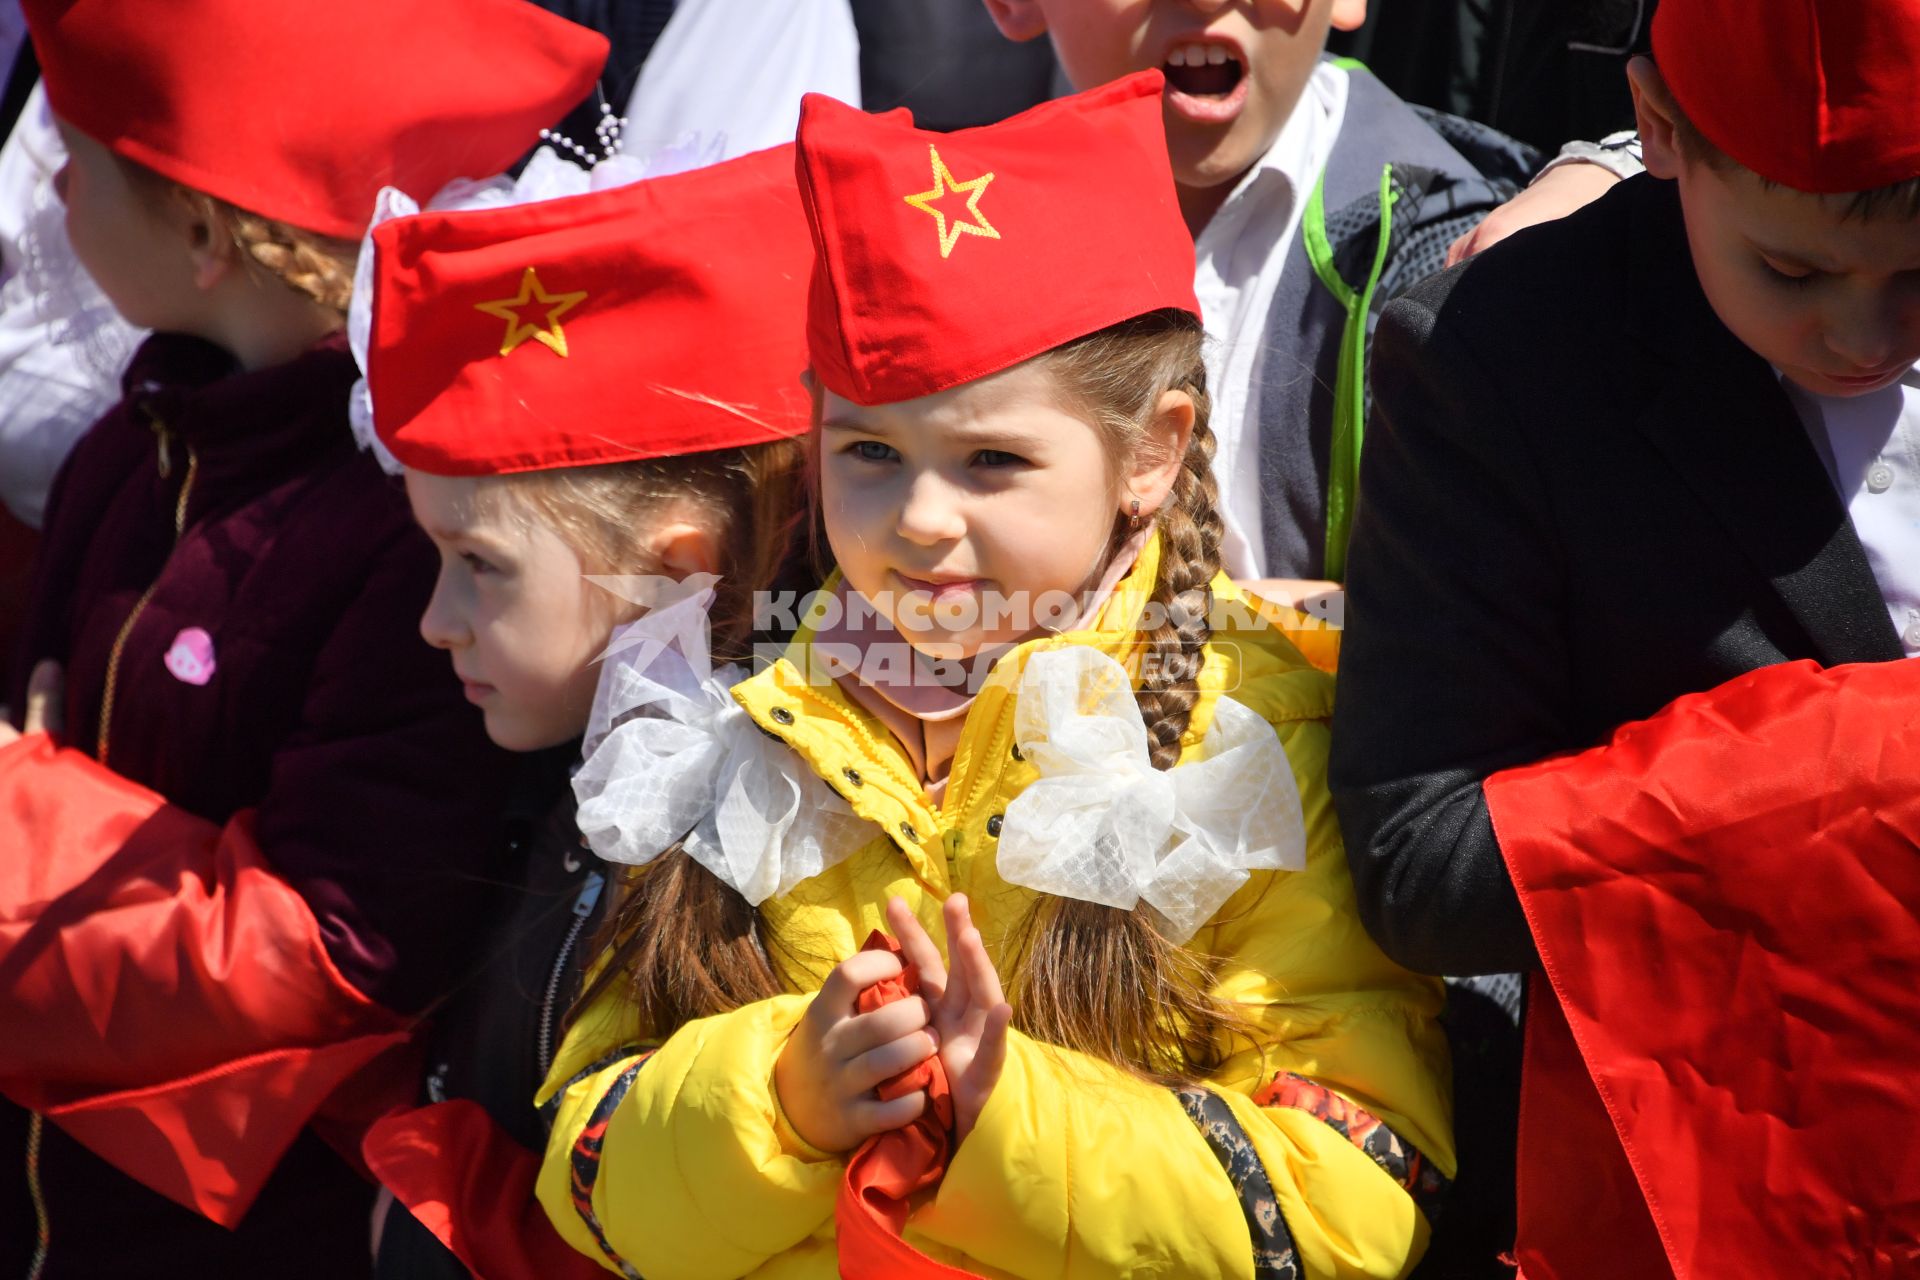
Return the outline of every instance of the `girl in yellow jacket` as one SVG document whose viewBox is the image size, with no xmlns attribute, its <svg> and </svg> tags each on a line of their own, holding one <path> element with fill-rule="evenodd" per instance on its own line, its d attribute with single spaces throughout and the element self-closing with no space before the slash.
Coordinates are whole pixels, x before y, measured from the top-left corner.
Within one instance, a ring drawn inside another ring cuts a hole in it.
<svg viewBox="0 0 1920 1280">
<path fill-rule="evenodd" d="M 615 641 L 577 781 L 581 829 L 602 857 L 635 866 L 608 930 L 607 949 L 541 1096 L 555 1118 L 538 1194 L 562 1235 L 617 1273 L 661 1278 L 974 1273 L 989 1276 L 1398 1276 L 1425 1250 L 1428 1205 L 1454 1170 L 1439 986 L 1387 961 L 1360 927 L 1324 776 L 1332 685 L 1223 577 L 1192 258 L 1164 154 L 1158 73 L 1147 73 L 980 130 L 938 136 L 811 97 L 803 107 L 798 173 L 817 252 L 809 323 L 818 521 L 839 570 L 809 602 L 793 640 L 755 674 L 710 669 L 694 602 L 654 612 Z M 918 1179 L 886 1181 L 869 1155 L 890 1142 L 921 1159 Z M 876 929 L 899 939 L 899 952 L 861 948 Z M 872 1248 L 872 1204 L 896 1251 Z"/>
</svg>

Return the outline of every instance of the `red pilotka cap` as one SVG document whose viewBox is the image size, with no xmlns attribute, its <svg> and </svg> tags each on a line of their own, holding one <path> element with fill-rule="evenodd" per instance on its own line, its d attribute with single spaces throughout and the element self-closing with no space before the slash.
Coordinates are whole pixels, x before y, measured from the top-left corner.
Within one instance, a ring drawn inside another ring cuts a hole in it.
<svg viewBox="0 0 1920 1280">
<path fill-rule="evenodd" d="M 1198 314 L 1193 243 L 1180 214 L 1164 137 L 1161 73 L 1151 70 L 1033 109 L 995 125 L 942 134 L 917 129 L 905 110 L 875 117 L 818 94 L 803 99 L 798 139 L 800 185 L 817 252 L 806 329 L 814 374 L 829 391 L 862 405 L 892 403 L 924 396 L 1013 366 L 1062 344 L 1150 311 L 1173 307 Z"/>
<path fill-rule="evenodd" d="M 380 188 L 393 185 L 423 204 L 455 177 L 485 178 L 506 169 L 590 90 L 605 64 L 607 39 L 522 0 L 342 0 L 294 6 L 254 0 L 23 0 L 52 111 L 123 158 L 248 211 L 326 236 L 356 240 L 365 233 Z"/>
<path fill-rule="evenodd" d="M 1703 136 L 1731 158 L 1766 179 L 1799 191 L 1830 194 L 1867 191 L 1920 177 L 1920 0 L 1662 0 L 1651 27 L 1655 59 L 1678 104 Z"/>
<path fill-rule="evenodd" d="M 663 457 L 769 442 L 806 433 L 811 403 L 803 387 L 805 290 L 812 257 L 793 177 L 791 144 L 704 168 L 583 195 L 497 208 L 415 215 L 383 223 L 372 233 L 375 264 L 368 375 L 376 431 L 387 448 L 407 467 L 440 475 L 492 475 Z"/>
</svg>

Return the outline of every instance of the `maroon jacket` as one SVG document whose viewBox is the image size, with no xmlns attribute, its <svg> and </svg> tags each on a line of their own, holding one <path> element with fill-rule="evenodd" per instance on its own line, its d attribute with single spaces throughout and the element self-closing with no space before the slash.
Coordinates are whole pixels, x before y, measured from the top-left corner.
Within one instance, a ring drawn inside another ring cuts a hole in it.
<svg viewBox="0 0 1920 1280">
<path fill-rule="evenodd" d="M 18 708 L 31 664 L 48 656 L 66 664 L 66 751 L 35 737 L 0 754 L 0 972 L 0 1024 L 27 1035 L 0 1037 L 0 1091 L 49 1115 L 38 1165 L 52 1231 L 46 1278 L 107 1274 L 349 1275 L 366 1271 L 366 1193 L 305 1125 L 347 1095 L 337 1084 L 399 1039 L 410 1019 L 465 975 L 497 833 L 497 801 L 510 759 L 491 746 L 443 656 L 422 642 L 416 627 L 436 573 L 435 552 L 411 521 L 403 489 L 354 446 L 345 411 L 356 369 L 342 341 L 329 341 L 279 368 L 239 373 L 224 352 L 195 339 L 161 335 L 141 347 L 126 377 L 127 397 L 82 439 L 54 492 L 10 704 Z M 0 1103 L 0 1273 L 19 1274 L 13 1253 L 35 1235 L 23 1179 L 24 1112 Z"/>
</svg>

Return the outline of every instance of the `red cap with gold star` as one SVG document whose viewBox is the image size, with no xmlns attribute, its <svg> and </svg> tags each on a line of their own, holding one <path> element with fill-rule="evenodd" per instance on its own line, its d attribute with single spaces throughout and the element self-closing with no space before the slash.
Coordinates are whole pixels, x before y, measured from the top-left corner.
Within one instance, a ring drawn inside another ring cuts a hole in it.
<svg viewBox="0 0 1920 1280">
<path fill-rule="evenodd" d="M 1055 347 L 1141 314 L 1170 307 L 1200 314 L 1193 286 L 1194 246 L 1179 211 L 1163 133 L 1160 72 L 1148 71 L 1041 106 L 996 125 L 943 134 L 918 130 L 904 111 L 876 117 L 815 94 L 803 100 L 798 146 L 800 182 L 817 252 L 807 329 L 814 374 L 834 394 L 867 405 L 910 400 L 1002 370 Z"/>
<path fill-rule="evenodd" d="M 1772 182 L 1812 194 L 1863 192 L 1920 178 L 1920 0 L 1662 0 L 1652 26 L 1654 57 L 1677 102 L 1701 135 L 1737 162 Z"/>
<path fill-rule="evenodd" d="M 803 387 L 805 288 L 812 254 L 794 183 L 790 144 L 702 169 L 588 194 L 513 206 L 402 217 L 376 227 L 372 319 L 367 372 L 376 432 L 392 454 L 407 467 L 442 475 L 501 474 L 679 455 L 791 438 L 807 431 L 811 405 Z"/>
<path fill-rule="evenodd" d="M 330 0 L 329 4 L 292 7 L 258 0 L 24 0 L 23 5 L 53 112 L 127 160 L 257 214 L 328 236 L 356 240 L 366 231 L 380 188 L 393 185 L 423 203 L 456 177 L 487 178 L 507 167 L 589 91 L 606 62 L 607 39 L 522 0 Z"/>
</svg>

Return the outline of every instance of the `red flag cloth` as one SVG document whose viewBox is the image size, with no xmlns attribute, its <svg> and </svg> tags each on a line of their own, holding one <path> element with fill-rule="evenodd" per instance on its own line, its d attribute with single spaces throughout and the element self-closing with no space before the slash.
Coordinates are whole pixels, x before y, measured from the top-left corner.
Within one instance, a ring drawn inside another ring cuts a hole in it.
<svg viewBox="0 0 1920 1280">
<path fill-rule="evenodd" d="M 360 1072 L 408 1037 L 405 1021 L 355 990 L 334 968 L 312 911 L 296 890 L 275 874 L 254 842 L 250 812 L 221 827 L 181 811 L 82 755 L 35 734 L 0 751 L 0 795 L 0 959 L 0 1025 L 16 1033 L 0 1037 L 0 1093 L 50 1119 L 103 1158 L 150 1187 L 222 1225 L 237 1225 L 295 1137 L 350 1082 L 355 1105 L 381 1092 Z"/>
<path fill-rule="evenodd" d="M 974 1274 L 929 1258 L 902 1239 L 912 1196 L 940 1183 L 953 1148 L 953 1111 L 949 1085 L 937 1054 L 879 1086 L 880 1099 L 890 1100 L 925 1089 L 929 1105 L 912 1125 L 868 1138 L 849 1160 L 836 1206 L 836 1231 L 840 1274 L 846 1280 L 915 1280 L 919 1278 L 968 1277 Z M 920 992 L 919 974 L 903 960 L 903 973 L 867 988 L 857 999 L 858 1012 L 866 1013 Z M 883 950 L 902 956 L 897 941 L 877 930 L 872 932 L 861 950 Z"/>
<path fill-rule="evenodd" d="M 1910 1140 L 1920 1108 L 1920 687 L 1920 660 L 1824 669 L 1808 661 L 1771 667 L 1677 702 L 1650 720 L 1621 728 L 1607 746 L 1491 776 L 1484 787 L 1499 842 L 1531 925 L 1553 998 L 1535 1001 L 1523 1087 L 1518 1258 L 1528 1280 L 1663 1274 L 1642 1209 L 1679 1280 L 1794 1274 L 1891 1278 L 1920 1270 L 1920 1145 Z"/>
<path fill-rule="evenodd" d="M 542 1156 L 518 1144 L 476 1101 L 459 1099 L 391 1114 L 368 1129 L 361 1151 L 374 1176 L 480 1280 L 593 1280 L 606 1274 L 600 1264 L 569 1246 L 556 1232 L 534 1194 Z"/>
</svg>

